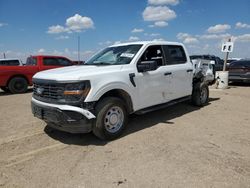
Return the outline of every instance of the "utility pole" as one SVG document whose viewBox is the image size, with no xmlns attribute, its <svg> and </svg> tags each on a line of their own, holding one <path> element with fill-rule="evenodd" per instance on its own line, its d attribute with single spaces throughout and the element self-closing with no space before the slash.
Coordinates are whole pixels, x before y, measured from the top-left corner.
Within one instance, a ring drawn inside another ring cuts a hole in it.
<svg viewBox="0 0 250 188">
<path fill-rule="evenodd" d="M 225 59 L 224 60 L 223 71 L 226 71 L 226 67 L 228 58 L 229 56 L 229 51 L 232 49 L 229 49 L 226 53 Z M 229 37 L 228 42 L 231 42 L 231 38 L 230 39 Z"/>
<path fill-rule="evenodd" d="M 78 34 L 78 64 L 80 64 L 80 36 Z"/>
<path fill-rule="evenodd" d="M 3 53 L 4 59 L 6 59 L 6 57 L 5 53 Z"/>
</svg>

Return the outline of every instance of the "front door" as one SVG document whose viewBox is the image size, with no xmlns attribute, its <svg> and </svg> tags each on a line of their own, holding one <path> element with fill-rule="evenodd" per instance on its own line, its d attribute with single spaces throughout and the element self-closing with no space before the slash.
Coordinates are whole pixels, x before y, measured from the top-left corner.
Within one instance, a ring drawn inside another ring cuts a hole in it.
<svg viewBox="0 0 250 188">
<path fill-rule="evenodd" d="M 139 63 L 143 62 L 144 61 L 156 61 L 158 66 L 156 70 L 144 72 L 138 72 L 135 78 L 138 84 L 139 104 L 138 108 L 141 109 L 159 104 L 164 103 L 172 99 L 170 88 L 171 78 L 171 74 L 168 72 L 167 67 L 165 63 L 165 58 L 164 58 L 162 46 L 158 45 L 153 45 L 155 46 L 150 46 L 147 48 L 138 62 Z"/>
</svg>

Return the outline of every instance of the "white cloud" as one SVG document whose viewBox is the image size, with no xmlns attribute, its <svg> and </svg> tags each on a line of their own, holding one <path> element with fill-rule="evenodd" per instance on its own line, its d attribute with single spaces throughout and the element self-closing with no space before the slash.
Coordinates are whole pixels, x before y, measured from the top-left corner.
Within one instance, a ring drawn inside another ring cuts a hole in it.
<svg viewBox="0 0 250 188">
<path fill-rule="evenodd" d="M 183 40 L 188 37 L 189 37 L 191 36 L 187 33 L 179 33 L 178 32 L 177 37 L 179 40 Z"/>
<path fill-rule="evenodd" d="M 230 37 L 231 35 L 227 33 L 225 34 L 207 34 L 199 36 L 201 40 L 202 39 L 212 40 L 215 39 L 225 39 L 226 37 L 226 39 Z"/>
<path fill-rule="evenodd" d="M 167 22 L 163 21 L 158 21 L 154 23 L 154 26 L 157 27 L 165 27 L 169 24 Z"/>
<path fill-rule="evenodd" d="M 154 5 L 165 5 L 163 4 L 168 5 L 166 4 L 171 5 L 175 5 L 179 4 L 179 0 L 148 0 L 148 3 Z"/>
<path fill-rule="evenodd" d="M 75 14 L 75 15 L 66 19 L 66 23 L 65 26 L 58 25 L 54 25 L 49 27 L 47 32 L 50 34 L 54 34 L 66 32 L 70 33 L 75 32 L 80 32 L 89 29 L 94 28 L 94 23 L 91 18 L 79 15 L 80 14 Z"/>
<path fill-rule="evenodd" d="M 160 36 L 160 34 L 158 33 L 151 33 L 153 34 L 149 34 L 149 36 L 153 37 Z"/>
<path fill-rule="evenodd" d="M 114 45 L 121 44 L 121 41 L 116 41 L 115 40 Z"/>
<path fill-rule="evenodd" d="M 76 14 L 72 17 L 71 17 L 66 20 L 66 24 L 67 28 L 71 30 L 71 31 L 80 32 L 83 30 L 90 29 L 90 28 L 94 28 L 94 24 L 91 18 L 79 15 L 80 14 Z"/>
<path fill-rule="evenodd" d="M 130 36 L 129 39 L 129 41 L 138 41 L 140 39 L 138 37 L 134 36 Z"/>
<path fill-rule="evenodd" d="M 57 40 L 64 40 L 69 39 L 69 36 L 63 35 L 60 36 L 55 38 Z"/>
<path fill-rule="evenodd" d="M 183 42 L 183 43 L 188 44 L 194 44 L 199 43 L 199 40 L 197 38 L 189 36 L 190 37 L 185 38 Z"/>
<path fill-rule="evenodd" d="M 237 36 L 236 35 L 235 40 L 238 42 L 250 42 L 250 34 L 245 34 Z"/>
<path fill-rule="evenodd" d="M 153 41 L 165 41 L 165 39 L 163 38 L 157 38 L 153 39 Z"/>
<path fill-rule="evenodd" d="M 195 44 L 199 43 L 199 40 L 195 37 L 194 37 L 187 33 L 178 33 L 177 35 L 177 39 L 181 40 L 184 42 L 182 43 L 189 44 Z"/>
<path fill-rule="evenodd" d="M 172 10 L 170 9 L 166 6 L 149 6 L 147 7 L 146 7 L 142 14 L 145 21 L 168 21 L 173 19 L 176 18 L 176 13 Z"/>
<path fill-rule="evenodd" d="M 238 29 L 245 28 L 249 29 L 250 27 L 250 25 L 245 23 L 237 22 L 235 27 Z"/>
<path fill-rule="evenodd" d="M 68 29 L 64 28 L 65 27 L 58 25 L 54 25 L 56 26 L 50 26 L 48 30 L 48 33 L 51 34 L 55 34 L 70 31 Z"/>
<path fill-rule="evenodd" d="M 131 31 L 133 33 L 139 33 L 145 31 L 142 29 L 138 29 L 136 28 Z"/>
<path fill-rule="evenodd" d="M 46 50 L 42 48 L 37 51 L 39 53 L 45 53 Z"/>
<path fill-rule="evenodd" d="M 230 25 L 226 24 L 217 24 L 219 25 L 212 26 L 207 29 L 207 32 L 210 33 L 221 33 L 225 32 L 225 31 L 230 29 L 232 27 Z"/>
<path fill-rule="evenodd" d="M 108 40 L 109 41 L 102 42 L 97 43 L 100 45 L 108 45 L 112 44 L 112 42 Z"/>
</svg>

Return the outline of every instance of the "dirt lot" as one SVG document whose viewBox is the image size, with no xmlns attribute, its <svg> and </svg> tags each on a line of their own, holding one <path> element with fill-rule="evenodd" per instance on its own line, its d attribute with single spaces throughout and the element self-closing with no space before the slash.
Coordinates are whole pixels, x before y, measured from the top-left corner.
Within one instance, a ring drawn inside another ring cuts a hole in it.
<svg viewBox="0 0 250 188">
<path fill-rule="evenodd" d="M 250 86 L 233 86 L 225 91 L 210 89 L 210 104 L 202 108 L 197 108 L 185 103 L 144 115 L 140 116 L 131 116 L 129 124 L 125 133 L 121 138 L 108 143 L 99 140 L 91 134 L 81 134 L 73 135 L 53 130 L 46 127 L 45 123 L 33 117 L 30 108 L 31 93 L 15 95 L 8 95 L 0 91 L 0 187 L 20 187 L 24 188 L 33 187 L 73 187 L 169 187 L 238 187 L 242 188 L 250 186 Z"/>
</svg>

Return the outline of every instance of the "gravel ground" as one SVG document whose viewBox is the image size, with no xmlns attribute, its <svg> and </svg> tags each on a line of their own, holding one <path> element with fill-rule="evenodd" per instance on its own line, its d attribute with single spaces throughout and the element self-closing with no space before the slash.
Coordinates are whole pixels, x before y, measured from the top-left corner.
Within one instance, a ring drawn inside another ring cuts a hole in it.
<svg viewBox="0 0 250 188">
<path fill-rule="evenodd" d="M 31 92 L 17 95 L 8 95 L 0 90 L 0 187 L 17 187 L 26 188 L 33 187 L 50 188 L 111 187 L 172 187 L 176 188 L 181 187 L 237 187 L 242 188 L 250 186 L 250 86 L 232 86 L 226 90 L 217 90 L 210 88 L 210 101 L 208 105 L 202 108 L 194 107 L 187 103 L 181 104 L 140 116 L 132 115 L 124 135 L 120 138 L 111 142 L 101 141 L 91 134 L 68 134 L 48 128 L 45 123 L 33 117 L 30 108 Z"/>
</svg>

